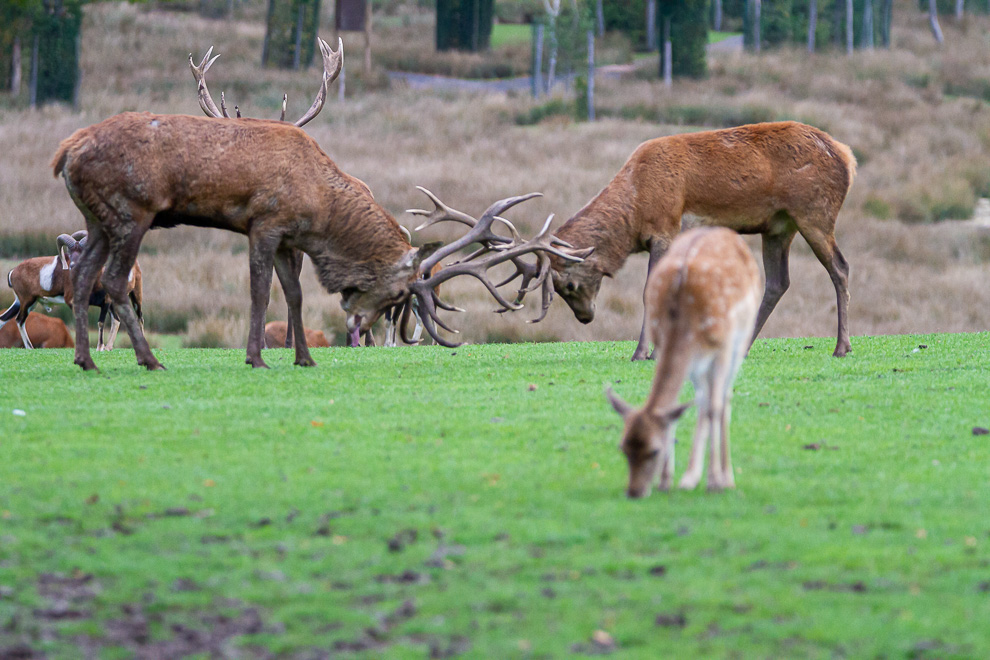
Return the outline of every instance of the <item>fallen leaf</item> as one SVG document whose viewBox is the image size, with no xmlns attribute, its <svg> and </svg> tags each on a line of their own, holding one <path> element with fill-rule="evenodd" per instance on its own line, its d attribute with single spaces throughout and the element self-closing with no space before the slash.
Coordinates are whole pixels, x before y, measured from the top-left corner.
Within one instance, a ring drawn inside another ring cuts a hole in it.
<svg viewBox="0 0 990 660">
<path fill-rule="evenodd" d="M 216 482 L 212 479 L 205 479 L 203 482 L 203 486 L 209 488 L 215 487 L 216 486 Z"/>
<path fill-rule="evenodd" d="M 84 501 L 89 505 L 93 505 L 99 502 L 99 496 L 96 492 L 91 495 Z"/>
<path fill-rule="evenodd" d="M 535 391 L 537 390 L 537 386 L 538 385 L 530 383 L 532 384 L 529 384 L 528 389 L 530 391 Z"/>
<path fill-rule="evenodd" d="M 915 533 L 916 538 L 921 539 L 926 539 L 928 534 L 926 530 L 922 528 L 919 528 Z"/>
<path fill-rule="evenodd" d="M 331 542 L 335 545 L 343 545 L 347 540 L 346 536 L 339 535 L 335 535 L 331 538 Z"/>
<path fill-rule="evenodd" d="M 965 545 L 969 547 L 974 547 L 977 545 L 977 541 L 975 537 L 971 536 L 967 536 L 964 541 Z"/>
<path fill-rule="evenodd" d="M 324 426 L 324 422 L 315 420 L 312 420 L 310 423 L 312 427 L 319 428 Z"/>
<path fill-rule="evenodd" d="M 810 443 L 812 444 L 803 445 L 803 449 L 816 451 L 820 449 L 822 445 L 819 443 Z"/>
<path fill-rule="evenodd" d="M 975 436 L 979 436 L 986 435 L 990 434 L 990 429 L 982 427 L 972 427 L 972 434 Z"/>
<path fill-rule="evenodd" d="M 597 644 L 604 647 L 615 647 L 615 642 L 612 636 L 604 630 L 596 630 L 592 635 L 592 641 Z"/>
</svg>

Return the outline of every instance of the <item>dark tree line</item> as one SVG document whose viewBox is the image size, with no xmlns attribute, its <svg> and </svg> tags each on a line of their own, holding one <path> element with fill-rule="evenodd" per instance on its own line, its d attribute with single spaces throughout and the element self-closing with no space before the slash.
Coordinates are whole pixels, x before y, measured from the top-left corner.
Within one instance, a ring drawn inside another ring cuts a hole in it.
<svg viewBox="0 0 990 660">
<path fill-rule="evenodd" d="M 63 102 L 75 104 L 78 99 L 80 34 L 82 19 L 82 0 L 6 0 L 0 4 L 0 89 L 20 96 L 26 87 L 31 106 L 50 102 Z"/>
</svg>

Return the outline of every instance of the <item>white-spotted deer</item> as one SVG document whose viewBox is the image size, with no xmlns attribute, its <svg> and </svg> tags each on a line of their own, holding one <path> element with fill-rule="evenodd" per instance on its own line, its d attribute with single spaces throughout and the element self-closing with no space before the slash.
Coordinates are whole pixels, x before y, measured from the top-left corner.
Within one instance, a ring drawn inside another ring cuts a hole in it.
<svg viewBox="0 0 990 660">
<path fill-rule="evenodd" d="M 648 251 L 650 272 L 679 232 L 694 225 L 727 227 L 743 234 L 762 234 L 766 285 L 753 336 L 754 340 L 789 285 L 788 255 L 792 239 L 800 232 L 829 274 L 836 292 L 838 321 L 835 356 L 844 356 L 850 349 L 847 319 L 849 266 L 836 245 L 834 233 L 837 215 L 856 174 L 856 161 L 851 150 L 821 130 L 796 122 L 776 122 L 656 138 L 640 145 L 609 184 L 556 232 L 559 238 L 576 247 L 594 247 L 594 254 L 575 265 L 552 258 L 552 282 L 544 282 L 542 319 L 550 304 L 554 290 L 567 302 L 578 320 L 585 324 L 594 320 L 596 299 L 603 277 L 612 277 L 632 253 Z M 633 361 L 649 356 L 646 315 Z"/>
<path fill-rule="evenodd" d="M 707 441 L 711 456 L 707 483 L 709 490 L 734 487 L 728 432 L 733 381 L 748 350 L 757 315 L 760 293 L 760 274 L 756 263 L 739 234 L 724 228 L 696 228 L 679 235 L 651 271 L 645 294 L 649 334 L 656 347 L 656 371 L 651 391 L 643 409 L 635 410 L 608 389 L 606 393 L 614 409 L 625 419 L 621 446 L 629 465 L 628 497 L 639 498 L 648 495 L 658 475 L 660 489 L 669 490 L 674 472 L 674 428 L 678 418 L 690 404 L 678 404 L 677 397 L 687 377 L 694 384 L 698 415 L 688 467 L 679 487 L 692 490 L 701 478 Z"/>
<path fill-rule="evenodd" d="M 535 195 L 507 198 L 492 205 L 463 237 L 445 246 L 433 244 L 414 249 L 394 218 L 376 202 L 366 184 L 342 171 L 300 126 L 318 113 L 326 97 L 328 85 L 342 70 L 342 54 L 321 41 L 324 64 L 322 87 L 310 110 L 297 123 L 240 118 L 217 121 L 211 117 L 123 113 L 78 131 L 61 143 L 52 163 L 54 175 L 63 174 L 69 194 L 86 219 L 89 239 L 73 278 L 79 296 L 90 291 L 105 261 L 102 283 L 111 296 L 134 347 L 138 363 L 150 369 L 164 368 L 152 353 L 130 306 L 126 304 L 126 279 L 147 230 L 185 225 L 224 229 L 249 236 L 251 314 L 246 361 L 254 367 L 267 367 L 260 354 L 264 341 L 264 317 L 270 294 L 273 266 L 285 293 L 294 334 L 297 366 L 314 366 L 306 345 L 301 313 L 302 291 L 292 258 L 300 251 L 310 256 L 321 284 L 329 293 L 341 293 L 349 333 L 368 331 L 386 309 L 415 305 L 428 333 L 443 346 L 457 346 L 438 335 L 436 324 L 448 330 L 436 309 L 454 309 L 438 298 L 435 287 L 462 273 L 480 279 L 504 309 L 519 309 L 521 305 L 504 299 L 487 277 L 489 268 L 534 253 L 544 262 L 546 252 L 571 261 L 579 258 L 560 250 L 561 243 L 549 233 L 550 218 L 536 237 L 524 242 L 515 231 L 510 239 L 491 230 L 501 213 Z M 81 305 L 76 307 L 76 363 L 85 369 L 94 369 Z M 426 277 L 444 259 L 477 242 L 484 247 Z M 217 109 L 201 79 L 200 102 L 215 114 L 226 114 Z"/>
</svg>

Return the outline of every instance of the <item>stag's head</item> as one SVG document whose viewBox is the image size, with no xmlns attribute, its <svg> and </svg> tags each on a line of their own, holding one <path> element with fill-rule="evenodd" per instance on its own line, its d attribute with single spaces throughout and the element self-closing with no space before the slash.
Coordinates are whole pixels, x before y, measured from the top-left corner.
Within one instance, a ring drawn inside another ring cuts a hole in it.
<svg viewBox="0 0 990 660">
<path fill-rule="evenodd" d="M 88 233 L 84 229 L 70 234 L 61 234 L 57 237 L 56 241 L 58 248 L 58 252 L 63 270 L 67 270 L 75 268 L 87 242 Z"/>
<path fill-rule="evenodd" d="M 596 309 L 595 300 L 599 292 L 603 278 L 606 274 L 592 261 L 583 261 L 579 263 L 572 263 L 555 260 L 551 274 L 553 288 L 570 307 L 578 321 L 585 324 L 590 323 L 594 318 Z M 586 256 L 594 248 L 589 248 Z"/>
<path fill-rule="evenodd" d="M 667 459 L 668 453 L 673 451 L 674 435 L 677 420 L 691 404 L 683 404 L 668 410 L 658 411 L 646 407 L 640 410 L 634 409 L 608 388 L 606 395 L 614 410 L 624 418 L 624 429 L 620 448 L 626 457 L 629 468 L 629 478 L 626 493 L 629 498 L 641 498 L 650 495 L 652 484 L 658 479 L 660 471 Z"/>
</svg>

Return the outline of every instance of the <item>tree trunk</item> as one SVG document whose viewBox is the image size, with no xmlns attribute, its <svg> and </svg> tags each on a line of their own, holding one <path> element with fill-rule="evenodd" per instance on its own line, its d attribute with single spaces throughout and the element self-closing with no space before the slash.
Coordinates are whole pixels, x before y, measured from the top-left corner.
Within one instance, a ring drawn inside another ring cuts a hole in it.
<svg viewBox="0 0 990 660">
<path fill-rule="evenodd" d="M 723 14 L 722 0 L 714 0 L 714 7 L 713 28 L 715 32 L 721 31 L 722 26 Z"/>
<path fill-rule="evenodd" d="M 555 80 L 558 42 L 556 32 L 556 15 L 551 15 L 549 19 L 549 52 L 548 69 L 546 89 L 548 93 L 552 94 Z"/>
<path fill-rule="evenodd" d="M 960 21 L 963 19 L 964 15 L 965 0 L 956 0 L 955 7 L 955 15 L 956 19 Z"/>
<path fill-rule="evenodd" d="M 37 105 L 38 85 L 39 63 L 39 53 L 40 37 L 36 34 L 33 40 L 30 67 L 29 92 L 29 104 L 34 109 Z"/>
<path fill-rule="evenodd" d="M 656 21 L 657 13 L 657 0 L 648 0 L 646 10 L 646 29 L 647 49 L 650 53 L 657 49 Z"/>
<path fill-rule="evenodd" d="M 531 87 L 534 98 L 540 98 L 542 91 L 542 68 L 544 33 L 544 25 L 541 23 L 534 23 L 533 52 L 531 72 L 532 80 Z"/>
<path fill-rule="evenodd" d="M 862 45 L 868 50 L 873 50 L 874 46 L 874 31 L 873 8 L 873 0 L 866 0 L 863 16 L 863 28 Z"/>
<path fill-rule="evenodd" d="M 809 53 L 814 53 L 816 44 L 817 20 L 817 0 L 809 0 L 809 20 L 807 40 L 807 49 Z"/>
<path fill-rule="evenodd" d="M 303 29 L 305 13 L 305 7 L 301 3 L 298 8 L 297 16 L 297 20 L 295 32 L 293 60 L 292 66 L 293 70 L 299 70 L 301 62 Z"/>
<path fill-rule="evenodd" d="M 931 30 L 935 39 L 938 44 L 942 44 L 945 41 L 939 24 L 937 12 L 937 4 L 936 0 L 929 0 L 929 18 Z"/>
<path fill-rule="evenodd" d="M 596 24 L 597 32 L 598 36 L 604 36 L 605 26 L 604 21 L 603 0 L 597 0 L 596 5 Z"/>
<path fill-rule="evenodd" d="M 12 48 L 12 66 L 10 91 L 16 97 L 20 92 L 22 77 L 21 44 L 19 36 L 15 36 Z"/>
<path fill-rule="evenodd" d="M 846 48 L 847 54 L 852 55 L 854 50 L 854 13 L 853 0 L 846 0 Z"/>
<path fill-rule="evenodd" d="M 672 74 L 673 70 L 672 63 L 671 23 L 671 20 L 668 15 L 663 22 L 663 43 L 664 61 L 663 71 L 664 85 L 669 88 L 672 87 Z"/>
</svg>

